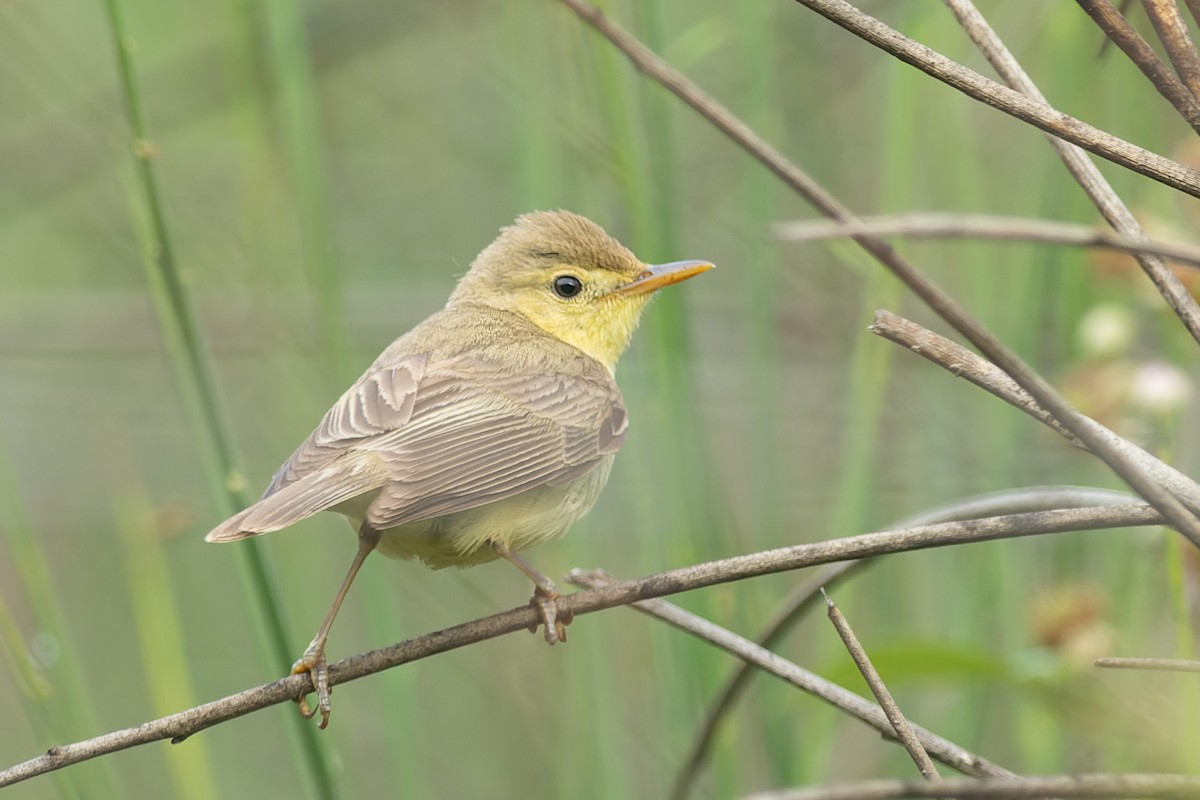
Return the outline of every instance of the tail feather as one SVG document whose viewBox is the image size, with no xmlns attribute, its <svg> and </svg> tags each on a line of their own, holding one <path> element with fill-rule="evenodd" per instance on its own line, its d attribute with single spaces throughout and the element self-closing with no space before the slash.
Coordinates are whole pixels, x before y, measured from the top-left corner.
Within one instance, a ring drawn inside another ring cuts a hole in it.
<svg viewBox="0 0 1200 800">
<path fill-rule="evenodd" d="M 388 480 L 388 472 L 376 454 L 358 451 L 348 454 L 263 498 L 219 525 L 205 536 L 207 542 L 231 542 L 279 530 L 315 514 L 382 487 Z"/>
</svg>

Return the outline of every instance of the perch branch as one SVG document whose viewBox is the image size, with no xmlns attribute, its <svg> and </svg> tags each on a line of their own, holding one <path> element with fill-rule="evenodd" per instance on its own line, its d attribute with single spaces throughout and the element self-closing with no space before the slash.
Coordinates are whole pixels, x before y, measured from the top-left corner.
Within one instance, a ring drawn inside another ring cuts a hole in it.
<svg viewBox="0 0 1200 800">
<path fill-rule="evenodd" d="M 563 597 L 559 602 L 560 612 L 581 615 L 641 600 L 777 572 L 883 554 L 982 541 L 1073 531 L 1162 524 L 1162 517 L 1153 509 L 1141 504 L 1030 513 L 888 531 L 782 548 L 694 565 Z M 188 710 L 80 742 L 52 748 L 43 755 L 0 771 L 0 787 L 123 749 L 165 739 L 177 743 L 206 728 L 314 691 L 308 673 L 284 678 Z M 539 621 L 535 609 L 525 606 L 338 661 L 329 667 L 330 686 L 337 685 L 436 654 L 527 628 Z"/>
<path fill-rule="evenodd" d="M 1037 219 L 968 214 L 906 213 L 902 214 L 858 218 L 852 225 L 819 220 L 780 223 L 773 227 L 777 239 L 793 242 L 804 242 L 861 235 L 952 239 L 963 238 L 1029 242 L 1106 249 L 1134 254 L 1155 255 L 1195 267 L 1200 266 L 1200 246 L 1157 240 L 1143 239 L 1085 225 Z"/>
<path fill-rule="evenodd" d="M 1081 416 L 1060 394 L 958 304 L 883 240 L 861 234 L 852 238 L 937 313 L 960 332 L 1009 375 L 1066 428 L 1071 431 L 1133 489 L 1163 514 L 1169 524 L 1200 548 L 1200 521 L 1173 495 L 1104 438 L 1085 426 Z M 854 215 L 827 190 L 783 156 L 753 130 L 636 39 L 604 16 L 599 10 L 584 0 L 560 0 L 625 54 L 637 68 L 684 101 L 828 217 L 844 223 L 855 221 Z M 847 7 L 856 18 L 864 16 L 839 0 L 805 0 L 808 5 Z M 1003 89 L 1027 102 L 1020 94 Z M 872 29 L 879 33 L 878 21 Z"/>
</svg>

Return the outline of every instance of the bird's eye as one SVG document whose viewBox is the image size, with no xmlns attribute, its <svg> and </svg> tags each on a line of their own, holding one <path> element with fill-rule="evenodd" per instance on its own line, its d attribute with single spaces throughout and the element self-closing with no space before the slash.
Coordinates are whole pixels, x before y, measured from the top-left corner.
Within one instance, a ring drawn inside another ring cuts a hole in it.
<svg viewBox="0 0 1200 800">
<path fill-rule="evenodd" d="M 554 292 L 560 297 L 565 298 L 571 298 L 577 295 L 582 291 L 583 285 L 580 279 L 572 275 L 562 275 L 555 278 L 552 284 Z"/>
</svg>

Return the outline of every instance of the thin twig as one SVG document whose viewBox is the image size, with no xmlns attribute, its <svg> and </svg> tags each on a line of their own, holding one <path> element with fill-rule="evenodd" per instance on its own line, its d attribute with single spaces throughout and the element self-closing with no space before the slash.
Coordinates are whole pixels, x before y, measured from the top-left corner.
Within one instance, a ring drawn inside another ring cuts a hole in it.
<svg viewBox="0 0 1200 800">
<path fill-rule="evenodd" d="M 1137 220 L 1104 177 L 1097 166 L 1080 148 L 1054 137 L 1048 138 L 1072 176 L 1089 197 L 1111 227 L 1126 237 L 1140 241 L 1146 238 Z M 947 0 L 948 4 L 966 33 L 997 71 L 1013 88 L 1038 101 L 1045 102 L 1044 96 L 970 0 Z M 1200 306 L 1179 278 L 1160 258 L 1147 254 L 1135 255 L 1143 270 L 1195 340 L 1200 344 Z"/>
<path fill-rule="evenodd" d="M 882 216 L 862 217 L 849 224 L 818 220 L 779 223 L 772 228 L 777 239 L 793 242 L 805 242 L 836 238 L 847 238 L 857 234 L 880 236 L 902 235 L 906 237 L 956 239 L 963 238 L 1029 242 L 1105 249 L 1135 254 L 1155 255 L 1195 267 L 1200 266 L 1200 246 L 1125 236 L 1109 230 L 1078 224 L 1038 219 L 986 215 L 913 212 Z"/>
<path fill-rule="evenodd" d="M 1092 451 L 1058 423 L 998 367 L 958 344 L 915 323 L 885 310 L 878 310 L 868 331 L 901 345 L 952 373 L 989 392 L 1051 428 L 1078 447 Z M 1175 494 L 1190 508 L 1200 512 L 1200 488 L 1194 480 L 1092 419 L 1081 415 L 1081 426 L 1096 437 L 1105 439 L 1109 446 L 1120 451 L 1152 479 Z"/>
<path fill-rule="evenodd" d="M 1038 403 L 1081 440 L 1141 496 L 1161 512 L 1171 526 L 1200 548 L 1200 520 L 1172 495 L 1103 438 L 1085 426 L 1081 416 L 1054 388 L 981 324 L 884 241 L 863 234 L 852 239 L 890 271 L 947 322 L 952 325 L 1036 399 Z M 783 156 L 743 122 L 585 0 L 560 0 L 623 52 L 637 68 L 683 100 L 827 216 L 843 223 L 856 219 L 850 211 L 818 183 Z M 853 17 L 834 20 L 845 27 L 869 19 L 871 35 L 891 41 L 900 35 L 840 0 L 804 0 L 806 5 L 839 8 Z M 934 59 L 932 52 L 922 47 L 919 51 Z"/>
<path fill-rule="evenodd" d="M 1041 512 L 908 528 L 793 546 L 694 565 L 563 597 L 559 601 L 560 613 L 580 615 L 636 601 L 798 568 L 891 553 L 974 542 L 1074 531 L 1163 524 L 1162 516 L 1146 505 L 1132 505 Z M 206 728 L 313 691 L 309 673 L 284 678 L 178 713 L 81 742 L 53 748 L 45 754 L 0 771 L 0 788 L 65 766 L 138 745 L 166 739 L 178 742 Z M 389 668 L 530 627 L 539 621 L 535 609 L 522 607 L 341 660 L 329 666 L 330 686 L 354 680 Z"/>
<path fill-rule="evenodd" d="M 916 68 L 979 101 L 1094 153 L 1099 156 L 1191 195 L 1200 197 L 1200 172 L 1167 158 L 1143 149 L 987 78 L 902 34 L 843 0 L 796 0 L 841 27 Z"/>
<path fill-rule="evenodd" d="M 1010 798 L 1164 798 L 1200 798 L 1200 777 L 1187 775 L 1131 773 L 1036 777 L 985 780 L 951 779 L 938 782 L 875 780 L 838 786 L 805 788 L 763 792 L 745 796 L 741 800 L 891 800 L 895 798 L 976 798 L 980 800 Z"/>
<path fill-rule="evenodd" d="M 912 730 L 908 722 L 865 651 L 849 623 L 823 587 L 821 592 L 826 601 L 829 618 L 875 698 L 884 712 L 898 739 L 912 758 L 923 778 L 930 780 L 941 779 L 938 771 Z"/>
<path fill-rule="evenodd" d="M 1173 659 L 1126 657 L 1106 657 L 1096 659 L 1093 663 L 1095 667 L 1106 668 L 1200 673 L 1200 661 Z"/>
<path fill-rule="evenodd" d="M 1152 47 L 1129 23 L 1121 12 L 1108 0 L 1076 0 L 1081 7 L 1104 33 L 1109 41 L 1116 45 L 1144 75 L 1152 85 L 1177 111 L 1194 130 L 1200 131 L 1200 109 L 1195 98 L 1162 61 Z"/>
<path fill-rule="evenodd" d="M 672 800 L 686 800 L 711 752 L 719 729 L 758 672 L 754 663 L 742 660 L 738 663 L 709 706 L 685 758 L 681 762 L 670 796 Z M 821 587 L 835 585 L 855 574 L 862 568 L 876 562 L 862 559 L 833 564 L 807 577 L 791 591 L 753 639 L 757 645 L 770 650 L 816 605 Z M 971 518 L 966 516 L 955 519 Z"/>
<path fill-rule="evenodd" d="M 872 727 L 888 738 L 894 738 L 893 728 L 882 708 L 847 690 L 720 626 L 666 601 L 654 599 L 630 603 L 632 607 L 712 644 L 808 693 Z M 923 746 L 941 762 L 963 773 L 977 777 L 1012 777 L 1013 773 L 925 729 L 913 725 L 910 730 Z M 613 578 L 601 570 L 580 571 L 576 569 L 567 578 L 574 584 L 589 587 L 616 585 Z"/>
<path fill-rule="evenodd" d="M 1135 498 L 1125 493 L 1080 487 L 1054 486 L 999 491 L 960 500 L 900 521 L 891 527 L 900 528 L 1017 513 L 1099 505 L 1116 505 L 1128 503 Z M 741 662 L 733 671 L 713 700 L 682 763 L 672 789 L 671 800 L 685 800 L 709 755 L 721 725 L 757 673 L 752 664 Z M 792 629 L 815 604 L 822 586 L 832 586 L 856 573 L 858 569 L 876 562 L 868 560 L 856 560 L 834 564 L 817 572 L 798 584 L 785 598 L 754 638 L 755 643 L 770 650 Z"/>
<path fill-rule="evenodd" d="M 1174 0 L 1143 0 L 1143 6 L 1175 70 L 1193 98 L 1200 98 L 1200 61 L 1186 24 L 1179 12 Z"/>
</svg>

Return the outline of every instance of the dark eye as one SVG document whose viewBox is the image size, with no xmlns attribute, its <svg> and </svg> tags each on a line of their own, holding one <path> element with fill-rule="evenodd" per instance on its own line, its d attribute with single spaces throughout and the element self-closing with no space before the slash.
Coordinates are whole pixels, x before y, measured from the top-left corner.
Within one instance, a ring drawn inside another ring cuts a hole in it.
<svg viewBox="0 0 1200 800">
<path fill-rule="evenodd" d="M 562 298 L 570 298 L 579 294 L 583 287 L 582 282 L 574 276 L 570 275 L 562 275 L 555 278 L 552 285 L 555 293 Z"/>
</svg>

